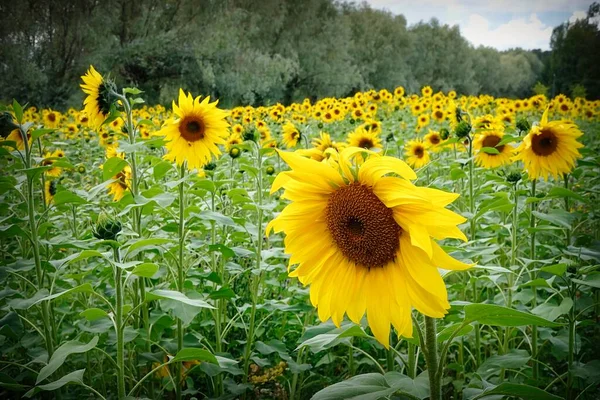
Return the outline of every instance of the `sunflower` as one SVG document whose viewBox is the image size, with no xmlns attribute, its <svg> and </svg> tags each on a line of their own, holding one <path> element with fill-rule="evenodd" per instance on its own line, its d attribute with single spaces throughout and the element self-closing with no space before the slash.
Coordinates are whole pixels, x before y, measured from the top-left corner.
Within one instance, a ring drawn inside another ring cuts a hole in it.
<svg viewBox="0 0 600 400">
<path fill-rule="evenodd" d="M 382 148 L 381 140 L 379 137 L 377 132 L 373 131 L 369 131 L 361 126 L 348 135 L 348 145 L 352 147 L 357 147 L 370 150 Z"/>
<path fill-rule="evenodd" d="M 125 167 L 122 171 L 118 173 L 112 178 L 114 181 L 107 185 L 108 190 L 108 194 L 113 196 L 113 201 L 117 202 L 121 200 L 124 196 L 127 190 L 129 190 L 131 182 L 131 169 L 129 166 L 125 166 Z"/>
<path fill-rule="evenodd" d="M 576 140 L 583 134 L 573 122 L 565 120 L 560 120 L 548 122 L 548 108 L 544 113 L 539 125 L 532 127 L 531 131 L 524 137 L 523 141 L 517 149 L 517 154 L 513 159 L 522 160 L 531 180 L 543 177 L 546 181 L 551 174 L 556 180 L 559 176 L 569 173 L 574 168 L 577 158 L 582 158 L 578 150 L 584 146 Z"/>
<path fill-rule="evenodd" d="M 446 115 L 444 111 L 440 109 L 435 109 L 431 114 L 431 118 L 438 122 L 443 122 L 446 117 Z"/>
<path fill-rule="evenodd" d="M 430 161 L 430 157 L 424 143 L 420 140 L 411 140 L 406 144 L 405 149 L 406 160 L 408 164 L 414 168 L 420 168 L 426 165 Z"/>
<path fill-rule="evenodd" d="M 292 123 L 288 121 L 282 128 L 283 132 L 283 137 L 282 141 L 286 148 L 292 148 L 296 146 L 298 142 L 301 137 L 301 135 L 299 131 Z"/>
<path fill-rule="evenodd" d="M 60 112 L 51 110 L 44 110 L 43 116 L 43 120 L 45 127 L 53 129 L 58 128 L 62 119 L 62 116 Z"/>
<path fill-rule="evenodd" d="M 91 128 L 98 129 L 103 123 L 109 115 L 111 106 L 110 95 L 110 90 L 109 86 L 102 76 L 91 65 L 86 74 L 81 77 L 84 83 L 80 85 L 83 91 L 87 96 L 84 101 L 84 111 L 88 118 L 88 123 Z"/>
<path fill-rule="evenodd" d="M 45 171 L 45 174 L 50 177 L 56 177 L 60 176 L 62 172 L 62 168 L 54 166 L 53 165 L 56 159 L 59 158 L 64 157 L 64 153 L 62 150 L 58 150 L 52 153 L 48 152 L 45 153 L 44 158 L 41 163 L 42 166 L 50 166 L 51 168 Z"/>
<path fill-rule="evenodd" d="M 430 86 L 426 86 L 421 89 L 421 90 L 423 97 L 431 97 L 433 92 L 432 88 Z"/>
<path fill-rule="evenodd" d="M 52 203 L 57 190 L 57 180 L 53 179 L 49 179 L 45 181 L 44 190 L 44 196 L 45 204 L 48 205 Z"/>
<path fill-rule="evenodd" d="M 440 151 L 443 143 L 443 141 L 439 133 L 440 132 L 429 130 L 429 133 L 424 137 L 424 141 L 427 147 L 431 149 L 432 152 L 436 152 Z"/>
<path fill-rule="evenodd" d="M 225 150 L 228 152 L 235 146 L 243 143 L 243 139 L 240 135 L 233 133 L 227 138 L 227 139 L 225 143 Z"/>
<path fill-rule="evenodd" d="M 225 144 L 225 138 L 228 133 L 229 124 L 225 119 L 228 113 L 217 108 L 218 100 L 210 104 L 210 97 L 206 97 L 200 102 L 200 96 L 193 98 L 190 92 L 186 95 L 181 88 L 179 94 L 178 105 L 173 101 L 173 112 L 177 117 L 166 123 L 157 134 L 165 137 L 167 153 L 164 158 L 170 161 L 174 161 L 180 166 L 186 160 L 188 169 L 200 169 L 214 157 L 221 154 L 218 145 Z"/>
<path fill-rule="evenodd" d="M 292 153 L 279 152 L 282 159 L 291 167 L 291 171 L 280 173 L 273 183 L 271 193 L 284 188 L 282 197 L 293 201 L 269 224 L 266 231 L 285 232 L 285 252 L 291 254 L 289 266 L 298 265 L 289 275 L 297 278 L 305 285 L 310 285 L 310 300 L 317 309 L 320 320 L 325 321 L 331 318 L 336 326 L 340 326 L 345 314 L 355 323 L 359 324 L 366 311 L 369 325 L 376 339 L 388 349 L 391 323 L 399 335 L 412 337 L 411 307 L 430 317 L 442 317 L 450 307 L 445 286 L 437 267 L 452 270 L 463 270 L 471 267 L 451 257 L 432 239 L 457 238 L 466 240 L 464 234 L 456 227 L 466 219 L 444 208 L 456 199 L 458 195 L 413 185 L 410 180 L 416 179 L 416 174 L 400 159 L 372 154 L 361 166 L 352 165 L 349 160 L 354 156 L 365 153 L 364 149 L 348 148 L 339 154 L 337 163 L 320 163 Z M 313 240 L 317 234 L 321 240 Z"/>
<path fill-rule="evenodd" d="M 477 152 L 475 159 L 476 164 L 485 168 L 494 168 L 509 164 L 514 153 L 514 149 L 511 145 L 507 144 L 498 145 L 501 141 L 504 134 L 502 131 L 494 130 L 485 131 L 477 135 L 474 140 L 473 145 Z M 493 148 L 497 150 L 499 154 L 494 154 L 490 152 L 483 151 L 482 148 Z"/>
<path fill-rule="evenodd" d="M 16 148 L 21 151 L 25 149 L 23 137 L 19 129 L 15 129 L 11 131 L 11 133 L 6 137 L 6 141 L 14 141 L 16 144 Z M 29 145 L 31 146 L 32 141 L 29 132 L 27 134 Z"/>
</svg>

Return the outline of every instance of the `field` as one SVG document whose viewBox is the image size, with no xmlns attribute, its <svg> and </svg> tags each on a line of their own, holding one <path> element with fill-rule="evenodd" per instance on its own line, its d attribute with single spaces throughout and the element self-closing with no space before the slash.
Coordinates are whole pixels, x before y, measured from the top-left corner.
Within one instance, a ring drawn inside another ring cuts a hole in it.
<svg viewBox="0 0 600 400">
<path fill-rule="evenodd" d="M 212 100 L 182 91 L 170 107 L 147 105 L 137 88 L 120 88 L 91 69 L 83 78 L 86 107 L 62 112 L 13 103 L 2 109 L 0 242 L 2 287 L 0 293 L 0 395 L 4 398 L 74 398 L 365 399 L 455 399 L 459 398 L 590 399 L 600 398 L 599 324 L 600 300 L 598 196 L 600 192 L 600 102 L 563 96 L 510 99 L 436 92 L 427 86 L 415 95 L 402 89 L 359 92 L 352 97 L 222 110 Z"/>
</svg>

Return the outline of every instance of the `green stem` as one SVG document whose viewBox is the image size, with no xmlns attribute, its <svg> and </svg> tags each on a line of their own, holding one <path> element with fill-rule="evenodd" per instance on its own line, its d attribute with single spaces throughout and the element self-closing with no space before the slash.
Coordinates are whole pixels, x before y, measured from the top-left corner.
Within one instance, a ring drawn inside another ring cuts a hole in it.
<svg viewBox="0 0 600 400">
<path fill-rule="evenodd" d="M 262 220 L 263 216 L 262 203 L 262 158 L 261 149 L 259 144 L 255 144 L 257 153 L 258 174 L 257 179 L 257 229 L 256 263 L 257 275 L 252 276 L 252 285 L 251 290 L 252 302 L 249 326 L 249 330 L 244 357 L 244 372 L 243 383 L 247 383 L 249 370 L 251 352 L 254 337 L 257 302 L 258 300 L 258 291 L 260 283 L 262 255 L 262 239 L 263 233 Z"/>
<path fill-rule="evenodd" d="M 439 364 L 437 344 L 437 336 L 436 323 L 435 319 L 427 316 L 425 316 L 425 344 L 427 351 L 425 355 L 428 372 L 429 383 L 430 387 L 430 400 L 441 400 L 441 380 L 442 372 L 439 368 Z"/>
<path fill-rule="evenodd" d="M 567 388 L 566 399 L 570 400 L 574 398 L 573 387 L 574 376 L 573 375 L 573 367 L 575 351 L 576 320 L 576 306 L 575 306 L 577 286 L 575 283 L 571 283 L 571 297 L 573 301 L 573 305 L 570 310 L 568 319 L 569 323 L 568 353 L 568 365 Z"/>
<path fill-rule="evenodd" d="M 185 161 L 180 168 L 179 198 L 179 260 L 177 272 L 177 284 L 178 290 L 182 293 L 184 293 L 184 255 L 185 233 L 185 220 L 184 216 L 186 203 L 185 194 L 185 185 L 184 180 L 186 172 Z M 176 397 L 177 400 L 181 400 L 181 386 L 180 381 L 182 369 L 182 363 L 178 362 L 176 365 L 176 375 L 175 379 Z M 177 319 L 177 349 L 179 353 L 183 348 L 184 327 L 181 319 Z"/>
<path fill-rule="evenodd" d="M 469 136 L 469 146 L 468 150 L 469 160 L 469 201 L 470 201 L 469 205 L 471 217 L 470 220 L 470 230 L 471 240 L 475 240 L 475 212 L 474 184 L 474 174 L 473 151 L 473 141 L 471 136 Z"/>
<path fill-rule="evenodd" d="M 41 263 L 41 259 L 39 245 L 38 228 L 35 215 L 34 179 L 32 175 L 27 175 L 26 193 L 27 207 L 29 223 L 31 243 L 33 252 L 36 276 L 37 280 L 37 289 L 40 290 L 44 287 L 44 276 Z M 50 310 L 48 301 L 44 301 L 41 305 L 43 325 L 44 325 L 44 338 L 49 359 L 54 352 L 54 340 L 51 328 L 53 325 L 50 320 Z M 32 167 L 32 156 L 26 132 L 21 125 L 19 128 L 25 147 L 25 166 L 27 170 Z"/>
<path fill-rule="evenodd" d="M 414 379 L 416 374 L 416 347 L 412 342 L 411 344 L 409 341 L 407 350 L 408 354 L 408 368 L 407 375 L 412 379 Z"/>
<path fill-rule="evenodd" d="M 124 303 L 122 274 L 122 270 L 119 266 L 114 266 L 115 292 L 116 301 L 115 308 L 116 341 L 117 351 L 117 372 L 118 394 L 119 399 L 125 398 L 125 374 L 124 351 L 124 335 L 123 312 L 123 303 Z M 115 262 L 120 263 L 120 253 L 118 247 L 114 247 L 113 250 L 114 258 Z"/>
<path fill-rule="evenodd" d="M 566 230 L 566 247 L 570 246 L 571 242 L 571 231 L 568 227 Z M 565 203 L 565 210 L 568 214 L 570 211 L 570 204 L 569 197 L 565 195 L 564 199 Z M 565 189 L 569 190 L 569 178 L 568 174 L 564 174 L 564 185 Z"/>
<path fill-rule="evenodd" d="M 220 299 L 216 299 L 215 322 L 215 345 L 217 354 L 222 352 L 222 322 L 223 308 L 224 302 Z M 212 271 L 218 274 L 222 281 L 225 282 L 225 278 L 221 270 L 217 268 L 216 252 L 212 251 L 211 254 L 211 263 Z M 222 375 L 218 374 L 216 377 L 216 394 L 220 397 L 223 393 L 223 384 Z M 216 243 L 216 226 L 214 221 L 211 221 L 211 243 L 213 247 Z M 211 198 L 211 209 L 214 213 L 216 209 L 215 202 L 215 193 L 213 190 Z"/>
<path fill-rule="evenodd" d="M 539 370 L 538 363 L 536 362 L 538 350 L 538 330 L 536 324 L 532 328 L 531 352 L 532 356 L 532 376 L 534 380 L 538 380 Z M 533 264 L 536 256 L 536 234 L 534 230 L 531 232 L 530 251 L 530 256 L 532 263 L 530 275 L 531 280 L 535 279 L 536 275 Z M 536 219 L 534 213 L 536 206 L 536 201 L 531 202 L 530 213 L 530 228 L 535 228 L 536 224 Z M 537 306 L 537 290 L 536 286 L 532 286 L 533 295 L 532 304 L 532 309 Z M 531 198 L 536 198 L 536 182 L 535 178 L 531 183 Z"/>
</svg>

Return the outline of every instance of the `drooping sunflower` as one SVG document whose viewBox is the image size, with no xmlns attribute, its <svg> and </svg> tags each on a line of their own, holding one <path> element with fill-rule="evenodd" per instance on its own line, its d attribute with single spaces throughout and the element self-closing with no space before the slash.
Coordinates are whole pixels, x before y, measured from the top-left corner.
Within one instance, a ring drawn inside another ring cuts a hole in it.
<svg viewBox="0 0 600 400">
<path fill-rule="evenodd" d="M 284 145 L 288 148 L 292 148 L 296 146 L 301 136 L 300 132 L 292 123 L 288 121 L 285 125 L 284 123 L 282 130 L 283 130 L 282 140 Z"/>
<path fill-rule="evenodd" d="M 501 141 L 504 134 L 502 131 L 496 130 L 492 130 L 488 131 L 484 131 L 476 136 L 473 143 L 473 146 L 477 152 L 475 156 L 475 160 L 476 164 L 488 169 L 498 167 L 509 164 L 514 153 L 514 148 L 509 144 L 498 145 Z M 497 150 L 499 154 L 496 154 L 482 150 L 484 148 L 493 148 Z"/>
<path fill-rule="evenodd" d="M 575 165 L 577 159 L 582 157 L 578 150 L 584 146 L 576 140 L 583 134 L 573 122 L 565 120 L 559 120 L 548 122 L 548 108 L 544 113 L 539 124 L 531 129 L 517 149 L 517 154 L 513 159 L 523 161 L 526 170 L 531 180 L 541 177 L 546 181 L 550 175 L 557 179 L 564 174 L 571 172 Z"/>
<path fill-rule="evenodd" d="M 370 150 L 382 148 L 381 139 L 376 131 L 370 131 L 366 130 L 362 125 L 354 131 L 348 135 L 348 145 L 352 147 L 356 147 Z"/>
<path fill-rule="evenodd" d="M 108 194 L 113 196 L 113 201 L 118 202 L 124 197 L 125 193 L 129 190 L 131 182 L 131 169 L 129 166 L 125 166 L 125 167 L 122 171 L 118 173 L 112 178 L 114 181 L 107 185 L 108 190 Z"/>
<path fill-rule="evenodd" d="M 177 165 L 182 165 L 186 160 L 188 169 L 200 169 L 214 157 L 221 154 L 218 145 L 223 145 L 228 134 L 229 123 L 225 119 L 229 113 L 217 108 L 218 100 L 210 104 L 210 97 L 205 97 L 202 101 L 200 96 L 193 98 L 190 92 L 186 95 L 181 88 L 179 92 L 178 105 L 173 101 L 173 113 L 177 116 L 165 124 L 157 135 L 165 136 L 167 153 L 164 158 L 170 161 L 175 161 Z"/>
<path fill-rule="evenodd" d="M 80 77 L 84 83 L 80 85 L 83 91 L 87 96 L 84 101 L 84 111 L 88 119 L 88 125 L 93 129 L 97 129 L 101 126 L 108 116 L 110 112 L 111 103 L 110 99 L 110 90 L 102 75 L 97 72 L 93 66 L 90 66 L 86 74 Z"/>
<path fill-rule="evenodd" d="M 45 181 L 44 190 L 44 197 L 45 203 L 46 205 L 50 205 L 53 201 L 55 195 L 57 191 L 57 183 L 58 181 L 54 179 L 48 179 Z"/>
<path fill-rule="evenodd" d="M 449 307 L 446 289 L 437 267 L 452 270 L 463 270 L 471 267 L 451 257 L 432 239 L 456 238 L 466 240 L 464 234 L 456 227 L 466 219 L 444 208 L 456 199 L 459 195 L 413 185 L 411 180 L 416 179 L 416 173 L 401 160 L 368 152 L 370 156 L 361 166 L 353 166 L 350 160 L 358 154 L 365 154 L 365 149 L 347 148 L 339 154 L 337 163 L 320 163 L 292 153 L 278 152 L 292 170 L 278 174 L 270 192 L 285 188 L 282 198 L 292 201 L 267 227 L 267 231 L 285 232 L 285 252 L 291 255 L 289 266 L 298 265 L 289 275 L 310 286 L 310 299 L 322 322 L 330 318 L 339 327 L 345 314 L 355 323 L 359 323 L 366 312 L 369 325 L 376 339 L 389 348 L 390 323 L 399 334 L 408 337 L 412 336 L 411 307 L 430 317 L 442 317 Z M 320 240 L 313 240 L 317 234 Z"/>
<path fill-rule="evenodd" d="M 425 145 L 422 141 L 417 139 L 409 141 L 405 146 L 406 161 L 411 167 L 416 168 L 420 168 L 426 165 L 430 161 L 430 157 Z"/>
</svg>

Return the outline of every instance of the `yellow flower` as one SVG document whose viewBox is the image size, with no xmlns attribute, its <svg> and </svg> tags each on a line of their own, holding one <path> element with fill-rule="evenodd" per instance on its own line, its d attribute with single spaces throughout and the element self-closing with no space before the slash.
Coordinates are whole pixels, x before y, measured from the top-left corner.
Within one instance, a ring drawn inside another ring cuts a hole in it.
<svg viewBox="0 0 600 400">
<path fill-rule="evenodd" d="M 283 137 L 282 141 L 286 148 L 292 148 L 297 145 L 298 141 L 301 137 L 301 135 L 299 131 L 292 123 L 288 121 L 287 123 L 283 125 Z"/>
<path fill-rule="evenodd" d="M 129 190 L 131 182 L 131 168 L 127 165 L 122 171 L 118 173 L 112 178 L 114 181 L 107 185 L 108 190 L 108 194 L 113 196 L 113 201 L 118 202 L 124 197 L 125 193 Z"/>
<path fill-rule="evenodd" d="M 448 256 L 433 239 L 454 238 L 467 239 L 457 227 L 466 219 L 444 208 L 456 199 L 458 195 L 413 185 L 410 180 L 416 179 L 416 173 L 401 160 L 391 157 L 380 157 L 373 153 L 361 166 L 352 165 L 349 160 L 358 154 L 365 154 L 365 149 L 348 148 L 339 155 L 337 164 L 316 162 L 293 153 L 279 152 L 280 156 L 292 170 L 280 173 L 274 181 L 271 192 L 284 188 L 282 197 L 292 202 L 268 225 L 266 231 L 285 232 L 285 251 L 291 255 L 289 266 L 298 265 L 289 275 L 297 278 L 305 285 L 310 285 L 310 300 L 317 309 L 320 321 L 331 319 L 339 327 L 345 314 L 355 323 L 359 323 L 366 312 L 369 325 L 376 339 L 387 348 L 389 344 L 390 323 L 401 336 L 412 337 L 411 307 L 431 317 L 442 318 L 449 308 L 446 289 L 437 267 L 453 270 L 464 270 L 470 266 Z"/>
<path fill-rule="evenodd" d="M 164 158 L 170 161 L 175 161 L 177 165 L 182 165 L 186 160 L 188 169 L 200 169 L 214 157 L 221 154 L 218 145 L 223 145 L 228 132 L 229 123 L 225 120 L 227 112 L 217 108 L 218 100 L 210 104 L 210 97 L 206 97 L 200 102 L 200 95 L 194 99 L 190 92 L 186 95 L 181 88 L 179 94 L 178 105 L 173 101 L 173 112 L 176 117 L 167 122 L 157 134 L 165 137 L 167 153 Z"/>
<path fill-rule="evenodd" d="M 46 128 L 58 128 L 60 124 L 62 117 L 61 113 L 57 111 L 50 110 L 43 112 L 43 121 Z"/>
<path fill-rule="evenodd" d="M 44 195 L 45 204 L 48 205 L 52 203 L 57 189 L 57 182 L 59 181 L 52 179 L 47 179 L 45 182 L 44 188 L 45 196 Z"/>
<path fill-rule="evenodd" d="M 378 135 L 377 131 L 369 131 L 367 130 L 362 126 L 349 134 L 348 139 L 348 145 L 353 147 L 357 147 L 370 150 L 382 148 L 381 140 Z"/>
<path fill-rule="evenodd" d="M 491 130 L 489 131 L 485 131 L 477 135 L 474 140 L 473 145 L 477 152 L 475 158 L 476 164 L 485 168 L 494 168 L 509 164 L 513 155 L 515 149 L 509 144 L 498 145 L 501 141 L 504 134 L 502 131 L 496 130 Z M 489 153 L 481 149 L 483 148 L 493 148 L 497 150 L 498 154 Z"/>
<path fill-rule="evenodd" d="M 524 137 L 523 141 L 517 149 L 517 154 L 513 159 L 522 160 L 530 179 L 536 179 L 540 177 L 547 181 L 549 174 L 556 179 L 565 174 L 569 173 L 574 168 L 577 158 L 582 158 L 578 150 L 584 146 L 576 140 L 583 134 L 573 122 L 565 120 L 560 120 L 548 122 L 548 108 L 544 113 L 539 125 L 533 127 L 529 133 Z"/>
<path fill-rule="evenodd" d="M 90 67 L 86 74 L 81 77 L 84 83 L 80 85 L 83 91 L 87 96 L 84 101 L 84 111 L 87 116 L 89 126 L 94 129 L 98 129 L 103 123 L 109 115 L 111 104 L 109 100 L 109 95 L 107 86 L 102 76 L 95 70 L 93 66 Z"/>
<path fill-rule="evenodd" d="M 430 159 L 429 153 L 425 147 L 424 143 L 420 140 L 411 140 L 405 145 L 405 149 L 406 161 L 411 167 L 416 168 L 420 168 L 424 166 L 429 163 Z"/>
<path fill-rule="evenodd" d="M 442 147 L 443 141 L 439 133 L 440 132 L 429 130 L 429 133 L 424 137 L 424 141 L 426 146 L 431 149 L 432 152 L 439 152 Z"/>
</svg>

